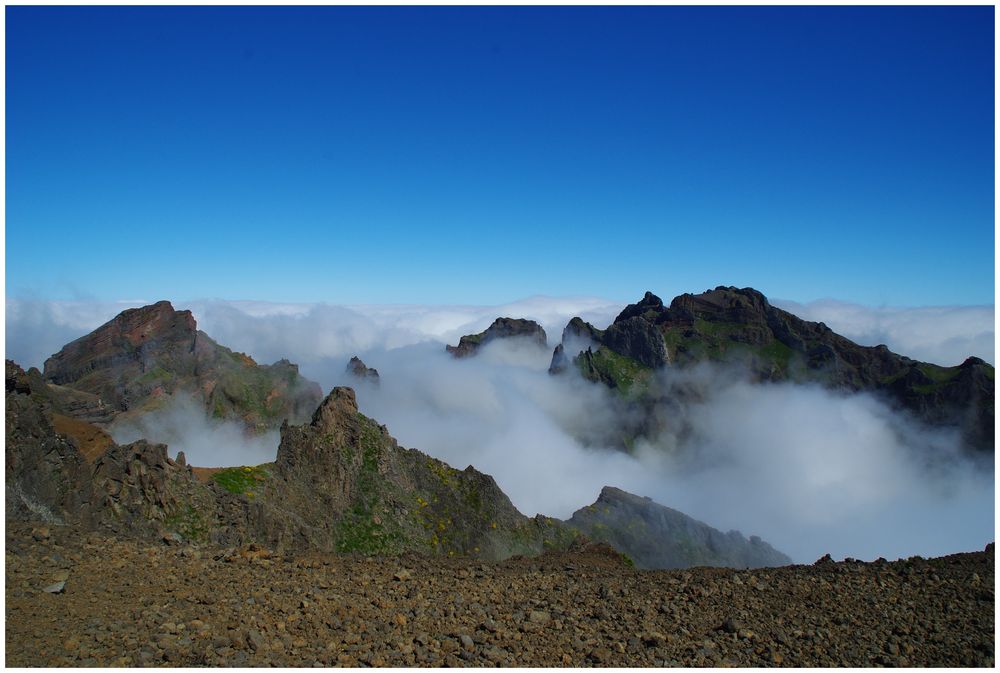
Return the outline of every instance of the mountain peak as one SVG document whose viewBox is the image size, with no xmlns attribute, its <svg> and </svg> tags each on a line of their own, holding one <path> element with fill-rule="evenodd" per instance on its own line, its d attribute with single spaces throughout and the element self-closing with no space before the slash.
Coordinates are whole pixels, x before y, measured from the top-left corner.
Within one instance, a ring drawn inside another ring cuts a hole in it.
<svg viewBox="0 0 1000 673">
<path fill-rule="evenodd" d="M 176 311 L 169 301 L 161 301 L 151 305 L 125 310 L 92 332 L 66 345 L 44 363 L 44 377 L 55 384 L 72 383 L 112 362 L 141 359 L 142 354 L 154 350 L 192 350 L 197 334 L 196 323 L 190 311 Z"/>
<path fill-rule="evenodd" d="M 360 380 L 378 384 L 380 377 L 377 369 L 368 367 L 359 357 L 355 355 L 350 360 L 345 369 L 346 373 Z"/>
<path fill-rule="evenodd" d="M 457 358 L 473 355 L 483 346 L 495 339 L 518 338 L 526 338 L 536 343 L 543 348 L 547 346 L 547 337 L 543 328 L 534 320 L 504 317 L 498 317 L 484 332 L 462 336 L 457 346 L 446 345 L 446 350 Z"/>
<path fill-rule="evenodd" d="M 311 426 L 320 429 L 331 429 L 342 425 L 346 419 L 354 420 L 358 413 L 358 409 L 355 391 L 349 387 L 334 387 L 330 393 L 320 404 L 313 416 Z"/>
<path fill-rule="evenodd" d="M 754 380 L 812 382 L 836 389 L 877 393 L 932 425 L 957 428 L 970 448 L 992 451 L 994 447 L 994 368 L 978 358 L 969 358 L 960 366 L 946 367 L 917 361 L 891 352 L 885 345 L 863 346 L 833 332 L 826 324 L 803 320 L 770 304 L 764 294 L 751 287 L 718 286 L 698 294 L 680 294 L 666 308 L 654 294 L 646 292 L 642 300 L 625 308 L 604 332 L 591 331 L 591 340 L 600 345 L 592 350 L 569 342 L 565 337 L 581 331 L 571 322 L 564 334 L 562 349 L 553 354 L 552 374 L 564 371 L 572 364 L 587 378 L 629 394 L 656 396 L 653 371 L 666 366 L 683 367 L 709 361 L 742 367 Z M 638 380 L 647 390 L 632 388 Z"/>
<path fill-rule="evenodd" d="M 660 504 L 647 497 L 639 496 L 611 486 L 605 486 L 594 504 L 577 510 L 567 523 L 594 540 L 607 543 L 629 555 L 639 568 L 681 568 L 699 565 L 733 567 L 741 568 L 786 565 L 792 560 L 755 536 L 747 540 L 741 533 L 734 531 L 724 533 L 683 513 Z"/>
<path fill-rule="evenodd" d="M 253 430 L 277 426 L 284 417 L 300 421 L 307 420 L 321 397 L 319 386 L 301 378 L 295 365 L 283 360 L 271 366 L 260 366 L 250 357 L 219 345 L 199 329 L 190 310 L 175 310 L 170 302 L 165 300 L 139 308 L 127 309 L 92 332 L 68 344 L 46 361 L 44 367 L 44 380 L 92 396 L 112 415 L 141 410 L 181 391 L 203 400 L 210 414 L 220 418 L 236 417 Z"/>
</svg>

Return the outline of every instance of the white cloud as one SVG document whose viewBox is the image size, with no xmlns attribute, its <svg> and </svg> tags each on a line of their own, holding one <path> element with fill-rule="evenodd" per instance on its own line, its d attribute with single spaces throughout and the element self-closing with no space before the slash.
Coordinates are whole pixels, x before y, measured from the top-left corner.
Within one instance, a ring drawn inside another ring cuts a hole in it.
<svg viewBox="0 0 1000 673">
<path fill-rule="evenodd" d="M 946 366 L 958 365 L 969 356 L 976 356 L 994 364 L 994 331 L 995 319 L 993 306 L 900 307 L 871 307 L 825 299 L 804 304 L 776 299 L 771 303 L 806 320 L 826 323 L 832 330 L 862 345 L 870 346 L 885 344 L 894 352 L 916 359 Z"/>
<path fill-rule="evenodd" d="M 356 387 L 361 410 L 386 425 L 397 440 L 462 468 L 469 464 L 494 476 L 519 510 L 565 517 L 595 499 L 602 486 L 611 485 L 652 498 L 724 530 L 731 528 L 759 535 L 803 563 L 825 554 L 863 558 L 933 555 L 979 548 L 993 538 L 993 465 L 974 465 L 956 455 L 954 437 L 925 429 L 867 396 L 843 397 L 815 387 L 751 386 L 728 372 L 709 368 L 668 374 L 668 384 L 696 389 L 697 394 L 660 410 L 668 429 L 630 455 L 613 448 L 614 431 L 626 409 L 612 392 L 574 377 L 551 377 L 546 373 L 552 350 L 569 318 L 576 315 L 605 328 L 622 305 L 591 298 L 557 299 L 538 297 L 495 307 L 349 306 L 209 301 L 175 303 L 176 308 L 192 308 L 201 328 L 221 343 L 267 364 L 286 356 L 327 390 L 338 383 Z M 953 365 L 971 353 L 992 361 L 992 307 L 871 309 L 834 302 L 815 302 L 805 306 L 775 302 L 808 320 L 822 320 L 835 330 L 868 346 L 883 342 L 897 353 Z M 7 355 L 28 367 L 108 319 L 124 307 L 111 304 L 17 302 L 7 300 Z M 278 441 L 253 445 L 227 428 L 200 426 L 181 409 L 179 415 L 150 419 L 143 431 L 186 451 L 191 464 L 249 463 L 272 459 Z M 549 349 L 492 342 L 475 358 L 454 360 L 443 349 L 463 334 L 481 330 L 502 315 L 537 319 L 549 334 Z M 343 371 L 349 357 L 356 354 L 382 374 L 379 387 L 349 378 Z"/>
<path fill-rule="evenodd" d="M 109 431 L 116 443 L 124 444 L 141 439 L 167 444 L 171 458 L 176 458 L 178 452 L 184 451 L 187 464 L 203 467 L 223 467 L 241 465 L 255 465 L 275 460 L 280 435 L 277 430 L 257 435 L 249 434 L 239 422 L 208 418 L 204 406 L 188 396 L 179 395 L 175 397 L 159 409 L 136 418 L 116 419 Z"/>
</svg>

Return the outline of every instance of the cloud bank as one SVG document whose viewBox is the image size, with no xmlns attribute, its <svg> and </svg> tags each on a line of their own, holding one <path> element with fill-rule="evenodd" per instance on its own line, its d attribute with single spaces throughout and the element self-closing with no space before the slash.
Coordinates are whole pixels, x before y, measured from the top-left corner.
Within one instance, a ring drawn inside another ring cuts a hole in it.
<svg viewBox="0 0 1000 673">
<path fill-rule="evenodd" d="M 456 343 L 461 335 L 484 330 L 497 316 L 533 318 L 544 327 L 553 345 L 570 317 L 579 316 L 598 327 L 606 327 L 625 304 L 594 297 L 551 298 L 539 296 L 495 306 L 350 305 L 208 300 L 174 302 L 175 308 L 192 310 L 200 327 L 221 344 L 249 353 L 261 362 L 273 362 L 288 356 L 301 362 L 319 362 L 325 358 L 349 356 L 357 352 L 392 349 L 424 342 Z M 775 300 L 771 303 L 806 320 L 822 321 L 839 333 L 863 345 L 885 344 L 896 353 L 946 366 L 959 364 L 971 354 L 994 364 L 994 306 L 896 307 L 876 308 L 825 299 L 803 304 L 785 300 Z M 6 305 L 6 356 L 27 367 L 38 366 L 64 345 L 94 329 L 127 308 L 142 306 L 146 302 L 126 300 L 116 302 L 48 301 L 7 298 Z"/>
<path fill-rule="evenodd" d="M 773 304 L 806 320 L 825 323 L 836 332 L 862 345 L 870 346 L 885 344 L 894 352 L 916 359 L 946 366 L 961 364 L 968 356 L 975 356 L 993 364 L 995 360 L 995 318 L 993 306 L 953 306 L 902 308 L 887 307 L 875 308 L 828 299 L 803 304 L 775 299 Z"/>
<path fill-rule="evenodd" d="M 980 548 L 993 538 L 993 466 L 973 463 L 959 453 L 956 435 L 930 430 L 867 395 L 842 396 L 815 386 L 749 384 L 723 369 L 704 367 L 692 372 L 669 373 L 664 385 L 683 386 L 695 401 L 667 408 L 668 428 L 629 455 L 609 443 L 588 441 L 616 424 L 621 403 L 613 393 L 574 376 L 552 377 L 546 373 L 549 353 L 493 343 L 477 358 L 456 361 L 432 347 L 418 347 L 370 355 L 383 377 L 379 386 L 342 379 L 356 387 L 362 411 L 382 421 L 404 445 L 417 447 L 462 469 L 468 464 L 493 475 L 520 511 L 566 518 L 578 508 L 594 501 L 603 485 L 613 485 L 673 507 L 721 529 L 759 535 L 800 562 L 810 562 L 826 553 L 865 559 L 933 555 Z"/>
<path fill-rule="evenodd" d="M 673 507 L 718 528 L 759 535 L 800 562 L 811 562 L 825 553 L 864 559 L 943 554 L 980 548 L 994 537 L 994 480 L 992 464 L 975 464 L 958 453 L 954 435 L 931 431 L 867 395 L 842 396 L 814 386 L 750 385 L 733 372 L 709 367 L 664 374 L 663 385 L 696 393 L 660 409 L 663 431 L 628 454 L 616 448 L 615 430 L 629 411 L 613 393 L 574 376 L 552 377 L 546 373 L 552 350 L 505 342 L 489 344 L 477 357 L 458 361 L 445 354 L 444 343 L 456 343 L 461 334 L 482 331 L 496 316 L 529 317 L 543 324 L 554 347 L 568 318 L 577 314 L 601 328 L 610 323 L 623 305 L 594 298 L 554 299 L 538 297 L 507 305 L 490 307 L 346 306 L 210 301 L 175 303 L 176 308 L 192 308 L 200 328 L 221 343 L 268 363 L 287 356 L 327 390 L 334 385 L 355 386 L 362 411 L 385 424 L 402 445 L 418 448 L 461 469 L 470 464 L 494 476 L 521 512 L 564 517 L 595 500 L 602 486 L 613 485 Z M 954 365 L 972 353 L 992 362 L 993 308 L 987 307 L 876 309 L 826 301 L 803 305 L 774 302 L 806 319 L 824 321 L 833 329 L 865 345 L 884 343 L 899 354 Z M 212 466 L 273 460 L 277 435 L 251 442 L 234 426 L 212 424 L 181 403 L 136 427 L 116 429 L 116 438 L 126 442 L 141 435 L 170 444 L 172 456 L 182 447 L 191 464 Z M 7 354 L 26 366 L 37 365 L 67 342 L 103 323 L 125 307 L 119 304 L 35 303 L 7 300 Z M 378 387 L 352 379 L 343 371 L 349 357 L 356 354 L 382 374 Z"/>
</svg>

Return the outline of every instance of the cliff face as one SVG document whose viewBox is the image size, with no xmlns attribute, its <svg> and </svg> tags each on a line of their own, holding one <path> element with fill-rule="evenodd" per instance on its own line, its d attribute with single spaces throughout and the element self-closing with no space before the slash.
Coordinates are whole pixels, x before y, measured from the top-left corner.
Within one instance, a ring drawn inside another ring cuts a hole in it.
<svg viewBox="0 0 1000 673">
<path fill-rule="evenodd" d="M 638 567 L 652 569 L 675 569 L 696 566 L 710 566 L 744 568 L 790 565 L 792 560 L 757 537 L 751 536 L 749 540 L 737 531 L 723 533 L 680 512 L 661 505 L 649 499 L 633 495 L 613 487 L 605 487 L 594 504 L 578 510 L 567 523 L 591 539 L 607 543 L 630 557 Z"/>
<path fill-rule="evenodd" d="M 95 425 L 60 414 L 45 391 L 46 385 L 10 361 L 6 361 L 6 466 L 5 475 L 7 518 L 12 519 L 40 519 L 56 523 L 108 528 L 131 535 L 153 535 L 171 529 L 188 510 L 196 506 L 203 512 L 213 511 L 212 497 L 192 477 L 190 469 L 169 459 L 166 446 L 141 440 L 121 447 Z"/>
<path fill-rule="evenodd" d="M 959 428 L 969 446 L 980 451 L 994 451 L 994 367 L 977 358 L 968 358 L 961 366 L 945 367 L 918 361 L 891 352 L 886 346 L 863 347 L 833 332 L 825 324 L 806 321 L 771 305 L 763 294 L 750 288 L 718 287 L 702 294 L 680 294 L 668 306 L 648 291 L 642 300 L 625 308 L 606 331 L 601 332 L 575 318 L 566 329 L 574 334 L 585 332 L 597 347 L 573 354 L 560 350 L 553 354 L 553 371 L 557 373 L 572 363 L 587 378 L 636 397 L 639 402 L 648 401 L 653 370 L 668 366 L 684 367 L 707 361 L 739 366 L 758 381 L 815 382 L 835 389 L 872 392 L 932 425 Z"/>
<path fill-rule="evenodd" d="M 476 334 L 462 336 L 457 346 L 446 346 L 446 350 L 458 359 L 474 355 L 486 344 L 496 339 L 522 338 L 538 345 L 543 348 L 547 346 L 547 338 L 544 329 L 537 323 L 531 320 L 500 317 L 495 320 L 487 330 Z"/>
<path fill-rule="evenodd" d="M 283 360 L 271 365 L 259 365 L 246 355 L 234 352 L 216 343 L 198 329 L 190 311 L 176 311 L 169 302 L 163 301 L 142 308 L 126 310 L 91 333 L 69 344 L 44 363 L 44 379 L 55 386 L 90 397 L 93 403 L 72 408 L 63 405 L 69 415 L 104 425 L 120 414 L 141 412 L 155 407 L 173 394 L 183 391 L 202 401 L 208 413 L 215 417 L 241 420 L 250 430 L 261 430 L 278 426 L 284 419 L 299 423 L 309 418 L 322 396 L 318 385 L 300 376 L 296 365 Z M 95 415 L 94 406 L 99 408 L 105 416 Z"/>
</svg>

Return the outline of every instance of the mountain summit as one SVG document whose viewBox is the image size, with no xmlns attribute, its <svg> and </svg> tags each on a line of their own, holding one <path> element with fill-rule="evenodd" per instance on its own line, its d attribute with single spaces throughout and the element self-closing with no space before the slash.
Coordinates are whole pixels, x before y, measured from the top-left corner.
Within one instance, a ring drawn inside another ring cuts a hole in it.
<svg viewBox="0 0 1000 673">
<path fill-rule="evenodd" d="M 462 336 L 457 346 L 446 345 L 446 350 L 458 359 L 476 354 L 479 349 L 495 339 L 505 339 L 518 338 L 528 340 L 543 348 L 547 347 L 547 339 L 545 331 L 539 324 L 532 320 L 506 317 L 499 317 L 484 332 Z"/>
<path fill-rule="evenodd" d="M 259 365 L 250 357 L 222 346 L 200 331 L 190 311 L 178 311 L 166 300 L 145 307 L 126 310 L 92 332 L 70 343 L 44 363 L 44 377 L 58 391 L 65 389 L 91 396 L 113 417 L 123 414 L 152 410 L 176 393 L 191 394 L 205 405 L 206 411 L 213 417 L 239 419 L 251 430 L 261 430 L 278 426 L 285 420 L 300 422 L 308 419 L 322 397 L 320 386 L 300 376 L 297 366 L 285 360 L 269 365 Z M 70 410 L 70 415 L 83 416 Z"/>
<path fill-rule="evenodd" d="M 553 355 L 551 371 L 558 373 L 573 363 L 584 377 L 641 398 L 646 395 L 653 370 L 668 366 L 684 367 L 707 361 L 740 366 L 756 380 L 818 383 L 834 389 L 872 392 L 929 424 L 960 429 L 967 444 L 977 450 L 994 451 L 994 367 L 977 358 L 969 358 L 959 366 L 948 367 L 922 362 L 891 352 L 885 345 L 863 347 L 832 331 L 823 323 L 806 321 L 771 305 L 763 294 L 752 288 L 719 287 L 700 294 L 681 294 L 667 306 L 655 295 L 647 291 L 642 300 L 626 307 L 606 330 L 599 330 L 575 317 L 567 326 L 561 346 Z M 591 344 L 570 358 L 566 345 L 574 338 L 584 334 Z"/>
</svg>

